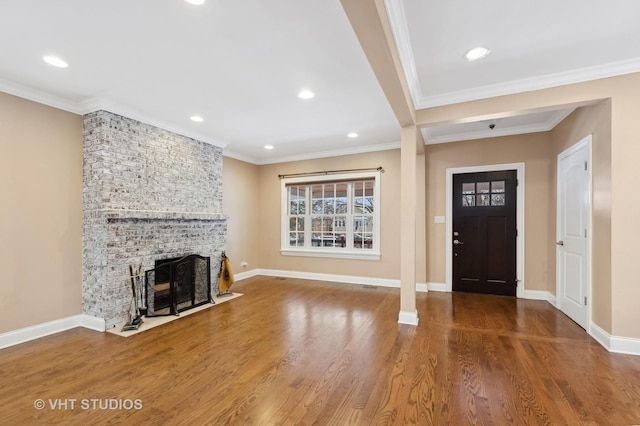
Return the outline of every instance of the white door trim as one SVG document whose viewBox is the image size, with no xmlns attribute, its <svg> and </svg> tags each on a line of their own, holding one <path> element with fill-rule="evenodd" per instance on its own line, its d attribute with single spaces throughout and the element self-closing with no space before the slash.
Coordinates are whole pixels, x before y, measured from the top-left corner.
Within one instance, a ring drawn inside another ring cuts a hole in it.
<svg viewBox="0 0 640 426">
<path fill-rule="evenodd" d="M 587 211 L 587 237 L 586 258 L 588 263 L 587 272 L 586 287 L 585 292 L 588 298 L 587 309 L 587 316 L 585 328 L 589 333 L 589 327 L 591 323 L 593 302 L 592 297 L 592 236 L 593 232 L 592 227 L 592 189 L 592 136 L 591 133 L 569 148 L 557 155 L 556 192 L 556 241 L 561 240 L 560 231 L 560 224 L 561 218 L 560 207 L 560 160 L 567 157 L 586 146 L 588 150 L 587 184 L 588 188 L 587 192 L 589 208 Z M 561 260 L 559 250 L 556 249 L 556 308 L 562 311 L 562 299 L 560 296 L 563 290 L 561 280 L 561 273 L 560 264 Z"/>
<path fill-rule="evenodd" d="M 449 168 L 446 169 L 446 262 L 446 283 L 445 291 L 452 292 L 452 244 L 453 236 L 452 221 L 453 175 L 457 174 L 511 170 L 516 170 L 518 183 L 517 190 L 517 212 L 516 224 L 518 232 L 517 237 L 516 270 L 518 282 L 516 290 L 516 297 L 520 298 L 524 297 L 525 283 L 524 267 L 525 251 L 525 214 L 524 210 L 525 206 L 525 163 L 509 163 L 504 164 Z"/>
</svg>

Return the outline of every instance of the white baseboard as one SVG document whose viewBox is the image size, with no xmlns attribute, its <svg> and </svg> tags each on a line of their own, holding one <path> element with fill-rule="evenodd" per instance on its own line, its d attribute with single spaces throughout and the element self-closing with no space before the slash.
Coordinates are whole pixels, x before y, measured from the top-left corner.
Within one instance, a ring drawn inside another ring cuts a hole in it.
<svg viewBox="0 0 640 426">
<path fill-rule="evenodd" d="M 256 269 L 252 269 L 254 270 L 245 271 L 238 273 L 234 273 L 235 282 L 236 281 L 240 281 L 246 279 L 251 278 L 258 275 L 258 270 Z"/>
<path fill-rule="evenodd" d="M 430 282 L 426 283 L 429 291 L 442 292 L 450 292 L 450 291 L 445 283 L 439 283 Z"/>
<path fill-rule="evenodd" d="M 613 336 L 592 322 L 589 326 L 589 334 L 604 347 L 610 352 L 633 355 L 640 355 L 640 339 L 617 336 Z"/>
<path fill-rule="evenodd" d="M 419 321 L 417 311 L 410 312 L 406 311 L 400 311 L 399 314 L 398 323 L 403 324 L 417 326 Z"/>
<path fill-rule="evenodd" d="M 12 346 L 29 341 L 64 331 L 70 329 L 78 327 L 83 327 L 97 331 L 105 332 L 105 320 L 87 315 L 80 314 L 24 328 L 0 334 L 0 349 Z"/>
<path fill-rule="evenodd" d="M 293 271 L 264 269 L 258 269 L 258 275 L 304 279 L 323 281 L 329 281 L 343 283 L 353 284 L 372 285 L 384 287 L 389 287 L 400 288 L 400 281 L 396 279 L 388 279 L 353 276 L 329 274 Z"/>
<path fill-rule="evenodd" d="M 84 314 L 79 315 L 81 324 L 82 327 L 96 331 L 104 332 L 106 329 L 106 323 L 104 319 Z"/>
<path fill-rule="evenodd" d="M 530 290 L 526 290 L 526 288 L 523 292 L 522 297 L 524 299 L 549 301 L 549 298 L 550 294 L 548 291 Z"/>
</svg>

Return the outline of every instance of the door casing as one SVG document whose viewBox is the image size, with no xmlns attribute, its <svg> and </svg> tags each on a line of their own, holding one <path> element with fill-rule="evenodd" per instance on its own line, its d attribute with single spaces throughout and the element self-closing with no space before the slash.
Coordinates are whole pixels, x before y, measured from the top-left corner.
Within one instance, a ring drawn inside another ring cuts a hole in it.
<svg viewBox="0 0 640 426">
<path fill-rule="evenodd" d="M 518 231 L 516 245 L 516 270 L 518 282 L 516 290 L 516 297 L 520 298 L 524 297 L 525 282 L 524 267 L 525 231 L 524 227 L 525 219 L 524 205 L 525 193 L 525 163 L 510 163 L 503 164 L 450 168 L 446 168 L 446 215 L 445 219 L 446 227 L 446 276 L 445 291 L 451 292 L 453 277 L 452 271 L 453 267 L 452 245 L 453 235 L 453 175 L 457 174 L 483 172 L 511 170 L 517 170 L 518 185 L 516 190 L 517 196 L 516 226 Z"/>
</svg>

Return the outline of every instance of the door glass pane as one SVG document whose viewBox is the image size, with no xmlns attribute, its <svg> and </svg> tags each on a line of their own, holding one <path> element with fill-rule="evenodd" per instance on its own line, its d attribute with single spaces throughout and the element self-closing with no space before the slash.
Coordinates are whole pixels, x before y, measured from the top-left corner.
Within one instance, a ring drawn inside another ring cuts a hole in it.
<svg viewBox="0 0 640 426">
<path fill-rule="evenodd" d="M 463 195 L 462 202 L 462 206 L 465 207 L 475 206 L 475 195 Z"/>
<path fill-rule="evenodd" d="M 497 194 L 491 194 L 491 205 L 494 206 L 504 206 L 505 204 L 505 195 L 504 193 L 501 193 Z"/>
<path fill-rule="evenodd" d="M 505 182 L 503 181 L 495 181 L 491 182 L 491 192 L 494 193 L 504 193 L 505 191 Z"/>
<path fill-rule="evenodd" d="M 463 183 L 462 188 L 462 193 L 465 194 L 474 194 L 475 192 L 475 184 L 473 183 Z"/>
<path fill-rule="evenodd" d="M 476 205 L 479 206 L 490 206 L 490 194 L 486 193 L 488 194 L 477 194 L 476 197 Z"/>
<path fill-rule="evenodd" d="M 475 185 L 477 185 L 477 193 L 481 194 L 484 193 L 490 193 L 490 182 L 479 182 Z"/>
</svg>

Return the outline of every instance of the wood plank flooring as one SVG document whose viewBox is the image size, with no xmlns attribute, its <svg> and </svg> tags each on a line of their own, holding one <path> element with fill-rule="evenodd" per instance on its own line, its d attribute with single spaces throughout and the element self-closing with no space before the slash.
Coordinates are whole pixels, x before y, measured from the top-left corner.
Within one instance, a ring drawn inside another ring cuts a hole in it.
<svg viewBox="0 0 640 426">
<path fill-rule="evenodd" d="M 568 425 L 640 425 L 640 357 L 608 353 L 578 326 L 546 302 L 521 300 L 506 297 L 440 293 L 417 294 L 420 323 L 415 327 L 397 324 L 400 290 L 302 280 L 256 277 L 236 283 L 233 289 L 245 296 L 128 338 L 78 328 L 0 351 L 0 424 L 60 424 L 319 425 L 463 425 L 467 424 Z M 45 403 L 42 410 L 33 406 L 39 398 Z"/>
</svg>

